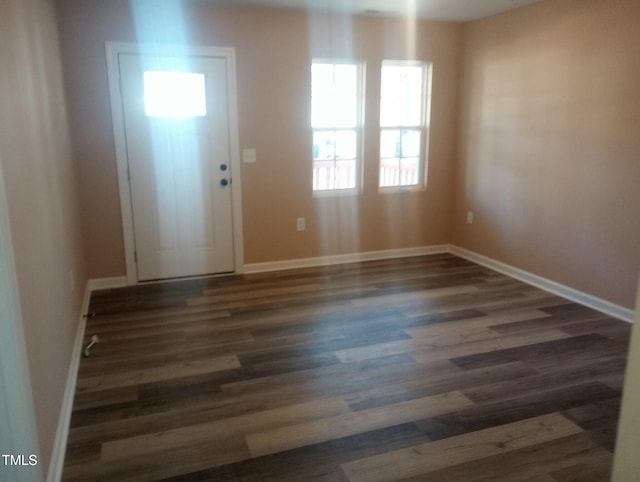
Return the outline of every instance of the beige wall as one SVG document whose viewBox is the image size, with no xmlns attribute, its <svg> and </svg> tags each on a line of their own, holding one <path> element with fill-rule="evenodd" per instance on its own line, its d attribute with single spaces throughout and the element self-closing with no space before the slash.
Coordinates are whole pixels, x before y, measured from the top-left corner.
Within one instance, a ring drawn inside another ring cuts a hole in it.
<svg viewBox="0 0 640 482">
<path fill-rule="evenodd" d="M 28 359 L 40 443 L 39 460 L 46 474 L 55 435 L 78 321 L 85 274 L 74 178 L 63 91 L 60 60 L 54 10 L 49 0 L 0 0 L 0 151 L 5 182 Z M 75 290 L 71 291 L 69 271 L 73 272 Z"/>
<path fill-rule="evenodd" d="M 636 0 L 550 0 L 471 24 L 465 32 L 458 164 L 456 174 L 453 243 L 629 308 L 633 307 L 640 260 L 640 192 L 637 181 L 640 177 L 640 102 L 637 95 L 640 84 L 640 28 L 640 3 Z M 465 212 L 469 209 L 475 212 L 475 224 L 465 225 Z"/>
<path fill-rule="evenodd" d="M 186 2 L 182 16 L 171 11 L 164 17 L 156 2 L 151 10 L 144 12 L 139 27 L 142 32 L 148 23 L 164 26 L 171 33 L 178 24 L 189 33 L 187 40 L 193 44 L 236 47 L 239 106 L 240 146 L 257 148 L 258 163 L 242 165 L 245 263 L 447 243 L 450 238 L 450 211 L 461 25 L 419 22 L 415 28 L 403 21 L 368 18 L 339 18 L 263 9 L 223 9 L 196 2 Z M 125 273 L 120 212 L 104 52 L 105 41 L 138 42 L 130 2 L 119 0 L 91 0 L 83 1 L 61 0 L 59 4 L 72 127 L 76 152 L 90 277 L 118 276 Z M 310 61 L 314 57 L 352 57 L 367 62 L 367 121 L 370 128 L 366 131 L 364 192 L 360 196 L 313 199 L 311 189 L 309 109 Z M 379 69 L 382 58 L 415 58 L 435 61 L 432 137 L 428 190 L 420 193 L 379 195 L 377 191 L 377 134 L 375 128 L 378 113 Z M 183 37 L 143 35 L 143 40 L 176 42 Z M 295 220 L 299 216 L 307 217 L 307 231 L 296 233 Z"/>
</svg>

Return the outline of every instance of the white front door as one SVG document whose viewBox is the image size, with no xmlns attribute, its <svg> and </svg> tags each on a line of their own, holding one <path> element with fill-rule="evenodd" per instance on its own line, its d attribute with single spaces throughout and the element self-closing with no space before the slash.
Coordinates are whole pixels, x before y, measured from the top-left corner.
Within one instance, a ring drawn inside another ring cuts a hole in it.
<svg viewBox="0 0 640 482">
<path fill-rule="evenodd" d="M 227 83 L 227 60 L 223 57 L 172 55 L 154 56 L 120 52 L 118 59 L 135 250 L 138 280 L 152 280 L 230 272 L 234 271 L 233 206 L 232 202 L 229 91 Z"/>
</svg>

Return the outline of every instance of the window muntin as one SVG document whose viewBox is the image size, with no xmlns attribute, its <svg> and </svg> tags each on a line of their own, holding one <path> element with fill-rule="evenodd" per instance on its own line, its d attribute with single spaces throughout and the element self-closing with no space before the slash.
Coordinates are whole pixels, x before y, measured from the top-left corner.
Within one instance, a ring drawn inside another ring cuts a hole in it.
<svg viewBox="0 0 640 482">
<path fill-rule="evenodd" d="M 145 112 L 148 117 L 173 118 L 181 118 L 202 117 L 206 116 L 205 75 L 197 73 L 170 71 L 146 71 L 143 78 L 144 82 L 144 94 Z"/>
<path fill-rule="evenodd" d="M 313 192 L 357 191 L 360 186 L 360 152 L 362 125 L 362 68 L 359 64 L 330 61 L 314 60 L 311 69 L 312 78 L 311 87 L 311 124 L 313 132 Z"/>
<path fill-rule="evenodd" d="M 407 189 L 422 189 L 426 181 L 426 150 L 428 134 L 429 112 L 428 106 L 430 94 L 430 64 L 415 62 L 391 61 L 383 61 L 381 73 L 380 126 L 380 168 L 379 187 L 384 190 Z"/>
</svg>

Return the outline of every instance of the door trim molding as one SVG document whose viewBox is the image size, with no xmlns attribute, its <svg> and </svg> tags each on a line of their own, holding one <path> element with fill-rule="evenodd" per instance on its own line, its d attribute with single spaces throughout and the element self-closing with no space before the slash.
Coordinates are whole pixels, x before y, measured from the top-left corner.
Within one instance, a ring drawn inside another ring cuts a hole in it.
<svg viewBox="0 0 640 482">
<path fill-rule="evenodd" d="M 106 56 L 112 118 L 122 221 L 127 283 L 130 285 L 138 283 L 137 269 L 134 255 L 135 243 L 126 143 L 124 116 L 120 84 L 118 56 L 123 53 L 136 54 L 152 54 L 193 55 L 209 57 L 223 57 L 227 63 L 227 74 L 231 170 L 233 179 L 231 183 L 234 255 L 234 270 L 236 274 L 243 272 L 244 265 L 241 181 L 241 170 L 239 140 L 235 49 L 231 47 L 197 46 L 178 46 L 154 44 L 144 44 L 113 42 L 106 42 Z"/>
<path fill-rule="evenodd" d="M 4 480 L 13 480 L 38 481 L 42 480 L 42 467 L 47 465 L 48 461 L 43 459 L 40 453 L 35 413 L 24 330 L 18 283 L 15 265 L 10 222 L 1 159 L 0 160 L 0 454 L 23 455 L 28 457 L 33 454 L 38 456 L 38 465 L 27 469 L 23 467 L 7 465 L 0 463 Z"/>
</svg>

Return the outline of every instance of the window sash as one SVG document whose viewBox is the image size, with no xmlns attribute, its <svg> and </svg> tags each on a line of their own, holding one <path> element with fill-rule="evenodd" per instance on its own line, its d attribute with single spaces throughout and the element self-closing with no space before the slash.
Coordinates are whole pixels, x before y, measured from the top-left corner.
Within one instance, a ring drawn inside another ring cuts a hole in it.
<svg viewBox="0 0 640 482">
<path fill-rule="evenodd" d="M 313 190 L 319 191 L 358 189 L 359 167 L 359 149 L 358 144 L 359 134 L 357 129 L 313 129 L 314 141 L 313 164 Z M 327 141 L 323 145 L 322 140 Z"/>
<path fill-rule="evenodd" d="M 426 185 L 426 171 L 429 116 L 431 65 L 426 63 L 409 61 L 385 61 L 381 65 L 380 115 L 379 130 L 380 137 L 379 166 L 379 187 L 380 191 L 389 190 L 423 189 Z"/>
<path fill-rule="evenodd" d="M 313 193 L 332 192 L 357 192 L 361 187 L 361 171 L 363 107 L 362 65 L 354 62 L 327 60 L 312 60 L 311 95 L 311 121 L 313 144 L 312 162 L 313 176 Z"/>
</svg>

